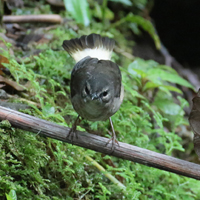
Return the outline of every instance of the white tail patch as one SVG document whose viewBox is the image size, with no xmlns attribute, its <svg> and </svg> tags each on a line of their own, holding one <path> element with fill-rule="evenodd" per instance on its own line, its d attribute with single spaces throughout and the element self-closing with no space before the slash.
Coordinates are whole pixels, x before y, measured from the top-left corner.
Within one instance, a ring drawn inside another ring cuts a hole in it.
<svg viewBox="0 0 200 200">
<path fill-rule="evenodd" d="M 104 48 L 96 48 L 92 49 L 88 48 L 87 49 L 81 50 L 79 50 L 71 54 L 71 55 L 74 59 L 77 63 L 78 62 L 82 59 L 88 56 L 93 57 L 91 58 L 96 58 L 100 60 L 109 60 L 111 59 L 112 51 L 109 50 Z"/>
</svg>

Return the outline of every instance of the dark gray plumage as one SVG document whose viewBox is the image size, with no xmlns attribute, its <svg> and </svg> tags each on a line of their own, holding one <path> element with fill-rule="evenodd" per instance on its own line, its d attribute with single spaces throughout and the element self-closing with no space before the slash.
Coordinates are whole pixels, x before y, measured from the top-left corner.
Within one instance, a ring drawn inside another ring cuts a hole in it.
<svg viewBox="0 0 200 200">
<path fill-rule="evenodd" d="M 72 72 L 71 79 L 71 97 L 73 106 L 76 111 L 81 116 L 91 121 L 97 121 L 106 120 L 116 112 L 119 108 L 121 104 L 120 93 L 121 95 L 121 74 L 118 66 L 114 63 L 110 61 L 106 60 L 99 60 L 95 58 L 85 57 L 87 58 L 83 59 L 76 64 Z M 107 96 L 107 98 L 104 97 Z"/>
<path fill-rule="evenodd" d="M 63 47 L 77 62 L 72 71 L 71 78 L 71 100 L 74 108 L 78 114 L 82 117 L 91 121 L 97 121 L 106 120 L 114 114 L 119 108 L 122 102 L 123 98 L 123 88 L 121 82 L 121 73 L 118 65 L 113 62 L 109 60 L 115 43 L 114 40 L 106 37 L 102 37 L 97 34 L 92 34 L 87 36 L 83 36 L 79 38 L 68 40 L 63 41 Z"/>
</svg>

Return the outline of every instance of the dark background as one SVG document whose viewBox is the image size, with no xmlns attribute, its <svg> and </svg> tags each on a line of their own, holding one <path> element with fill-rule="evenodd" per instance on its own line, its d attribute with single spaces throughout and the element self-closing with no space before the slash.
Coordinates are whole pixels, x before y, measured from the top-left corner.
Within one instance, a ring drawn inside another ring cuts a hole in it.
<svg viewBox="0 0 200 200">
<path fill-rule="evenodd" d="M 176 58 L 182 65 L 188 66 L 192 68 L 198 67 L 200 62 L 200 0 L 155 0 L 155 3 L 150 15 L 152 18 L 161 40 L 163 44 L 168 50 L 172 56 Z"/>
</svg>

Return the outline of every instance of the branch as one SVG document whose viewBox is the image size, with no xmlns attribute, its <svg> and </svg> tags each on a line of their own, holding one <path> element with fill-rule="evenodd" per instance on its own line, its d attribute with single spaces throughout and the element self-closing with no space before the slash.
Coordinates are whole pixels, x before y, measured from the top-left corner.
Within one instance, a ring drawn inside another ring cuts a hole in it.
<svg viewBox="0 0 200 200">
<path fill-rule="evenodd" d="M 74 137 L 73 144 L 79 146 L 99 152 L 135 162 L 141 163 L 141 164 L 164 170 L 196 179 L 200 181 L 200 165 L 179 159 L 155 152 L 124 143 L 119 142 L 120 147 L 117 144 L 115 149 L 112 153 L 111 148 L 111 143 L 105 146 L 109 139 L 95 135 L 84 132 L 77 131 L 78 138 Z M 65 137 L 68 135 L 70 128 L 66 127 L 44 120 L 25 114 L 0 106 L 0 120 L 8 120 L 11 124 L 14 127 L 33 132 L 38 133 L 42 135 L 69 143 L 72 143 L 70 139 Z"/>
<path fill-rule="evenodd" d="M 42 15 L 29 15 L 13 16 L 3 16 L 3 23 L 30 23 L 34 22 L 41 23 L 60 23 L 62 22 L 62 18 L 58 15 L 54 14 L 44 14 Z"/>
</svg>

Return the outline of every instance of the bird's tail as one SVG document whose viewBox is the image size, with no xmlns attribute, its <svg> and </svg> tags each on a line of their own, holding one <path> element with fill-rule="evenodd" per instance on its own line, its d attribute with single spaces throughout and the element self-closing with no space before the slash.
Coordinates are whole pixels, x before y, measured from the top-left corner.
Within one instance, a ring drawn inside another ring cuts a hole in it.
<svg viewBox="0 0 200 200">
<path fill-rule="evenodd" d="M 79 38 L 68 40 L 64 40 L 62 45 L 65 50 L 73 57 L 76 62 L 77 62 L 86 57 L 89 56 L 93 58 L 97 58 L 100 60 L 109 60 L 111 59 L 111 55 L 115 44 L 115 41 L 114 40 L 107 37 L 101 37 L 100 35 L 96 34 L 92 34 L 85 36 L 87 35 L 82 36 Z"/>
</svg>

